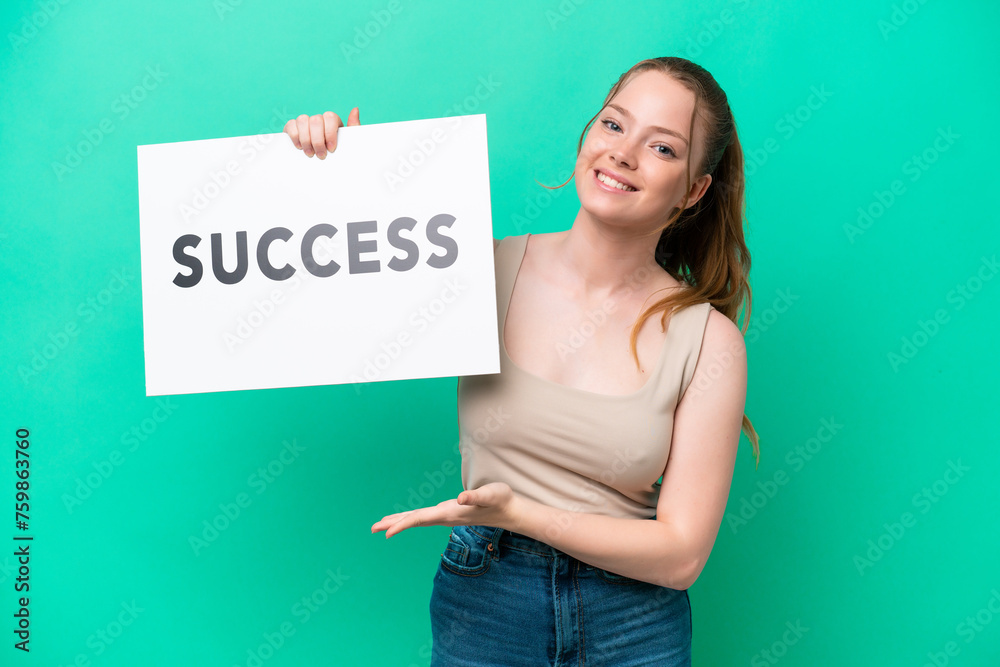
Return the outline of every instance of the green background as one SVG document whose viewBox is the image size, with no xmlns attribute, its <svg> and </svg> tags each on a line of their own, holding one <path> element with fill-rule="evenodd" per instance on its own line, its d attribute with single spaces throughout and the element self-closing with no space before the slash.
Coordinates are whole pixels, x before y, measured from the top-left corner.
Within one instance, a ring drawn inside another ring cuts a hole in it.
<svg viewBox="0 0 1000 667">
<path fill-rule="evenodd" d="M 1000 591 L 996 333 L 1000 283 L 991 261 L 1000 249 L 990 156 L 996 154 L 998 5 L 987 2 L 597 2 L 417 3 L 404 0 L 356 53 L 343 51 L 388 2 L 6 2 L 0 8 L 0 271 L 3 325 L 0 331 L 0 496 L 7 515 L 0 541 L 0 664 L 243 665 L 286 622 L 295 630 L 263 665 L 427 665 L 430 645 L 427 603 L 448 527 L 412 529 L 387 542 L 369 526 L 414 496 L 426 506 L 459 494 L 454 378 L 148 398 L 144 394 L 136 145 L 278 132 L 286 118 L 359 106 L 365 124 L 465 113 L 487 113 L 494 236 L 568 229 L 579 205 L 571 185 L 549 200 L 534 180 L 554 185 L 573 166 L 577 136 L 619 74 L 644 56 L 684 55 L 710 70 L 729 95 L 748 160 L 748 242 L 753 258 L 747 412 L 762 438 L 759 469 L 743 436 L 727 512 L 710 561 L 691 591 L 695 665 L 877 665 L 1000 665 Z M 14 432 L 31 430 L 31 655 L 13 649 Z M 243 493 L 253 501 L 197 552 L 190 541 Z M 304 449 L 259 494 L 250 477 L 277 459 L 286 441 Z M 67 154 L 88 141 L 90 150 L 67 172 Z M 160 68 L 162 80 L 136 93 L 149 69 Z M 320 594 L 329 570 L 340 577 L 334 594 Z M 476 87 L 492 77 L 494 91 L 477 100 Z M 318 603 L 305 619 L 300 600 L 313 595 Z M 121 95 L 135 102 L 123 118 Z M 860 227 L 859 207 L 873 216 Z"/>
</svg>

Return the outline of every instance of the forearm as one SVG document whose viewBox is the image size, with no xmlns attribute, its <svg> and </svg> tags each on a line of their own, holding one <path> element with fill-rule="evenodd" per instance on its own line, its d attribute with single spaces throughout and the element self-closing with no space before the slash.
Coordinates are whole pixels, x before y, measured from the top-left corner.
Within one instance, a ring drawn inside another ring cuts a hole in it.
<svg viewBox="0 0 1000 667">
<path fill-rule="evenodd" d="M 519 496 L 516 500 L 515 519 L 506 528 L 546 543 L 590 565 L 642 581 L 677 589 L 686 589 L 700 570 L 676 527 L 664 521 L 623 518 L 562 510 Z"/>
</svg>

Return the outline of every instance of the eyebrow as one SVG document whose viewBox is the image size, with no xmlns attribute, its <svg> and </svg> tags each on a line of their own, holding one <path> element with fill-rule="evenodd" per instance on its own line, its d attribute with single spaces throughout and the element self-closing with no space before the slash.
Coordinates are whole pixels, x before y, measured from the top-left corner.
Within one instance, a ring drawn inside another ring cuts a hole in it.
<svg viewBox="0 0 1000 667">
<path fill-rule="evenodd" d="M 658 132 L 674 136 L 688 144 L 688 140 L 682 135 L 676 131 L 658 126 L 653 126 L 652 129 Z M 631 113 L 622 107 L 615 104 L 608 104 L 607 106 L 616 110 L 628 119 L 631 120 L 635 120 Z"/>
</svg>

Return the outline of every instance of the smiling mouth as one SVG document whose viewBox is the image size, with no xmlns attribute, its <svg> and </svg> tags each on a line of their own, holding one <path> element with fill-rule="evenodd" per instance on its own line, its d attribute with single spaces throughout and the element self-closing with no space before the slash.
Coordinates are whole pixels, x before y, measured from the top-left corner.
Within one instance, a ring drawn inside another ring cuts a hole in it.
<svg viewBox="0 0 1000 667">
<path fill-rule="evenodd" d="M 626 192 L 631 192 L 636 191 L 636 188 L 629 186 L 614 179 L 600 171 L 596 171 L 596 178 L 607 186 Z"/>
</svg>

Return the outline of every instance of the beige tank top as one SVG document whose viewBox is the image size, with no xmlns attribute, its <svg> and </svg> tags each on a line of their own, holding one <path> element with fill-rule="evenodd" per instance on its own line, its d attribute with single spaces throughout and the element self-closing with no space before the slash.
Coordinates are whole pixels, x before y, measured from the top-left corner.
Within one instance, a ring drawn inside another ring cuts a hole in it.
<svg viewBox="0 0 1000 667">
<path fill-rule="evenodd" d="M 675 312 L 670 319 L 659 361 L 641 390 L 627 395 L 600 394 L 548 381 L 515 365 L 507 356 L 503 340 L 504 325 L 514 283 L 521 266 L 529 234 L 503 238 L 494 252 L 500 350 L 500 373 L 459 377 L 458 386 L 458 414 L 463 488 L 472 489 L 494 481 L 506 482 L 518 494 L 559 509 L 628 518 L 653 518 L 672 437 L 674 410 L 693 376 L 711 306 L 704 302 Z"/>
</svg>

